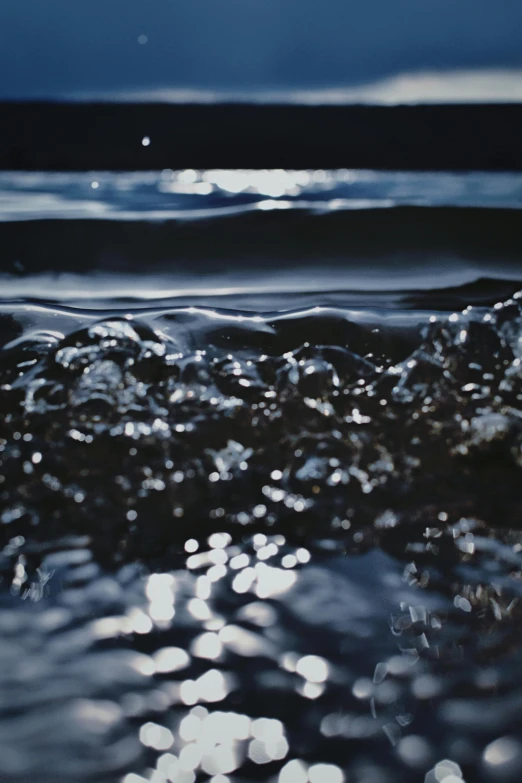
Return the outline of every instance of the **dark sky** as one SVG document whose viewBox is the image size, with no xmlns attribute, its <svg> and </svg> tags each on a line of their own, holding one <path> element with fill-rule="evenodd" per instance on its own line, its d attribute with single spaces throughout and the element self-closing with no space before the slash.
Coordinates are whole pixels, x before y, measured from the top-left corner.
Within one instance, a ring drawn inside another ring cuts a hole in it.
<svg viewBox="0 0 522 783">
<path fill-rule="evenodd" d="M 0 0 L 0 97 L 56 96 L 76 92 L 173 87 L 238 89 L 337 86 L 375 80 L 398 72 L 439 69 L 522 66 L 522 0 Z M 149 36 L 147 45 L 138 44 L 139 35 Z"/>
</svg>

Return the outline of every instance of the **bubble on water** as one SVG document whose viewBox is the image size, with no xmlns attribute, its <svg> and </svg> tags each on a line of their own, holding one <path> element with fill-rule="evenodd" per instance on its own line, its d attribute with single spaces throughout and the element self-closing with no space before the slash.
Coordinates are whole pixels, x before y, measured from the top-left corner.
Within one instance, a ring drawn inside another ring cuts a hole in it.
<svg viewBox="0 0 522 783">
<path fill-rule="evenodd" d="M 308 773 L 307 768 L 303 762 L 298 760 L 292 760 L 285 765 L 279 774 L 278 783 L 308 783 Z"/>
<path fill-rule="evenodd" d="M 429 742 L 423 737 L 415 735 L 409 735 L 401 739 L 397 747 L 397 752 L 403 761 L 409 766 L 415 768 L 426 768 L 430 762 L 433 752 Z"/>
<path fill-rule="evenodd" d="M 310 783 L 344 783 L 345 778 L 341 769 L 333 764 L 321 763 L 310 766 L 308 772 L 308 776 Z"/>
<path fill-rule="evenodd" d="M 156 750 L 166 750 L 171 747 L 174 741 L 174 737 L 171 731 L 165 727 L 152 722 L 148 722 L 141 727 L 140 732 L 140 739 L 143 744 Z"/>
<path fill-rule="evenodd" d="M 326 681 L 328 677 L 328 665 L 325 660 L 317 656 L 309 655 L 302 658 L 297 662 L 296 671 L 303 677 L 310 682 L 315 683 L 322 683 Z"/>
<path fill-rule="evenodd" d="M 485 749 L 483 756 L 486 765 L 494 769 L 501 768 L 514 763 L 516 761 L 518 766 L 522 757 L 522 746 L 519 740 L 512 737 L 502 737 L 490 743 Z"/>
<path fill-rule="evenodd" d="M 190 662 L 190 658 L 187 652 L 181 648 L 171 647 L 164 647 L 155 652 L 153 656 L 156 671 L 159 673 L 168 673 L 178 671 L 187 667 Z"/>
<path fill-rule="evenodd" d="M 425 783 L 464 783 L 460 766 L 455 762 L 446 759 L 437 763 L 431 771 L 426 774 L 425 779 Z"/>
</svg>

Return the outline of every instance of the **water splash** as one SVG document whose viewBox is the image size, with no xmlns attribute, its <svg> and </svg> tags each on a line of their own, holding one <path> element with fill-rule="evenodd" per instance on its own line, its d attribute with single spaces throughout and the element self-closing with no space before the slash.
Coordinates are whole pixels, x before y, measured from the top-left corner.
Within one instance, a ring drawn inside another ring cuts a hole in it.
<svg viewBox="0 0 522 783">
<path fill-rule="evenodd" d="M 365 781 L 516 780 L 521 756 L 516 724 L 520 713 L 520 585 L 522 541 L 519 526 L 521 358 L 521 301 L 517 296 L 492 308 L 401 321 L 322 310 L 276 317 L 178 310 L 129 318 L 89 318 L 48 316 L 57 328 L 19 335 L 1 350 L 1 580 L 0 771 L 11 781 L 142 781 L 192 783 L 196 780 Z"/>
</svg>

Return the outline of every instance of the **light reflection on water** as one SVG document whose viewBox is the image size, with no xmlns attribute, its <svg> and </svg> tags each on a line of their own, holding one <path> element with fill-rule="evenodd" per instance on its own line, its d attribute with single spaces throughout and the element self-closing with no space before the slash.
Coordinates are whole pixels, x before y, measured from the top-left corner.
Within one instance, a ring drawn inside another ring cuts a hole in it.
<svg viewBox="0 0 522 783">
<path fill-rule="evenodd" d="M 6 745 L 2 765 L 11 780 L 61 780 L 63 775 L 89 780 L 89 769 L 116 781 L 118 766 L 139 766 L 142 771 L 123 774 L 124 783 L 194 781 L 199 772 L 214 778 L 241 771 L 241 780 L 260 779 L 250 766 L 269 767 L 268 779 L 344 782 L 343 764 L 333 764 L 328 742 L 359 742 L 381 748 L 384 758 L 394 754 L 405 766 L 399 779 L 388 769 L 385 780 L 410 779 L 409 772 L 433 767 L 425 781 L 465 780 L 457 762 L 439 759 L 425 720 L 426 707 L 438 703 L 457 738 L 445 746 L 459 759 L 467 759 L 480 735 L 492 730 L 488 716 L 478 719 L 477 704 L 469 697 L 458 705 L 450 692 L 460 678 L 468 679 L 461 667 L 471 650 L 465 614 L 480 618 L 489 599 L 481 595 L 487 584 L 455 586 L 454 606 L 444 595 L 422 590 L 417 569 L 402 566 L 379 552 L 348 557 L 312 557 L 309 565 L 296 565 L 292 572 L 293 582 L 279 583 L 281 558 L 297 551 L 277 537 L 276 552 L 269 560 L 273 578 L 268 599 L 259 599 L 258 583 L 252 582 L 248 591 L 236 590 L 234 577 L 226 567 L 218 578 L 207 576 L 215 566 L 202 562 L 194 569 L 150 574 L 145 579 L 134 569 L 103 577 L 83 549 L 69 548 L 48 556 L 40 569 L 62 584 L 58 592 L 35 597 L 16 611 L 3 611 L 2 626 L 8 637 L 2 645 L 4 699 L 23 711 L 18 719 L 2 721 L 2 745 L 15 739 L 14 749 L 23 741 L 24 759 Z M 484 770 L 505 769 L 520 761 L 519 741 L 509 736 L 487 743 L 483 751 Z M 508 623 L 518 601 L 496 590 L 496 620 L 486 621 L 481 632 L 485 644 L 496 626 Z M 475 670 L 477 698 L 496 689 L 502 670 L 488 666 Z M 46 745 L 26 730 L 54 703 L 53 722 L 46 727 Z M 387 769 L 370 754 L 361 760 L 359 780 L 378 778 Z M 64 754 L 59 725 L 77 750 Z M 238 557 L 238 547 L 229 543 L 220 550 L 231 560 Z M 265 565 L 245 541 L 256 568 Z M 466 594 L 474 602 L 463 608 L 456 599 Z M 292 700 L 292 710 L 281 709 L 280 698 Z M 444 678 L 438 668 L 445 658 L 449 667 Z M 472 738 L 458 739 L 467 724 Z M 337 747 L 333 758 L 349 760 Z M 205 578 L 205 599 L 197 597 Z M 130 652 L 129 643 L 142 652 Z"/>
<path fill-rule="evenodd" d="M 384 172 L 367 170 L 193 170 L 172 171 L 168 169 L 161 172 L 78 172 L 74 173 L 0 172 L 0 221 L 39 219 L 88 219 L 151 220 L 208 218 L 213 215 L 239 214 L 259 209 L 267 211 L 279 208 L 313 210 L 319 212 L 348 209 L 384 208 L 401 205 L 440 206 L 472 206 L 518 208 L 522 205 L 522 175 L 514 172 L 493 173 L 409 172 Z M 152 144 L 154 140 L 146 137 L 142 140 Z"/>
<path fill-rule="evenodd" d="M 1 518 L 0 771 L 12 783 L 117 783 L 182 783 L 238 781 L 393 783 L 518 780 L 522 747 L 517 729 L 520 713 L 520 614 L 522 538 L 517 526 L 520 458 L 520 295 L 489 310 L 471 308 L 410 323 L 408 341 L 383 317 L 376 328 L 373 315 L 317 311 L 251 319 L 212 313 L 213 332 L 192 330 L 190 343 L 177 329 L 175 311 L 156 319 L 88 319 L 71 335 L 30 331 L 5 347 L 2 354 Z M 307 341 L 307 329 L 329 335 L 330 346 Z M 240 330 L 239 348 L 224 338 L 225 324 Z M 40 307 L 41 326 L 54 311 Z"/>
</svg>

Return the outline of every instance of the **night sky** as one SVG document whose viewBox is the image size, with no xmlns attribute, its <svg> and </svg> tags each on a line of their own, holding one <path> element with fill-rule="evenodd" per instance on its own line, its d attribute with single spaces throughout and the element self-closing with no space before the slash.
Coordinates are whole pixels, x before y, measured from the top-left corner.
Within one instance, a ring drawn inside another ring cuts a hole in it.
<svg viewBox="0 0 522 783">
<path fill-rule="evenodd" d="M 521 0 L 348 0 L 88 0 L 0 0 L 0 98 L 52 97 L 76 93 L 161 88 L 198 88 L 240 90 L 342 86 L 370 82 L 397 73 L 444 69 L 522 68 L 522 4 Z M 139 44 L 138 37 L 147 36 L 147 43 Z"/>
</svg>

